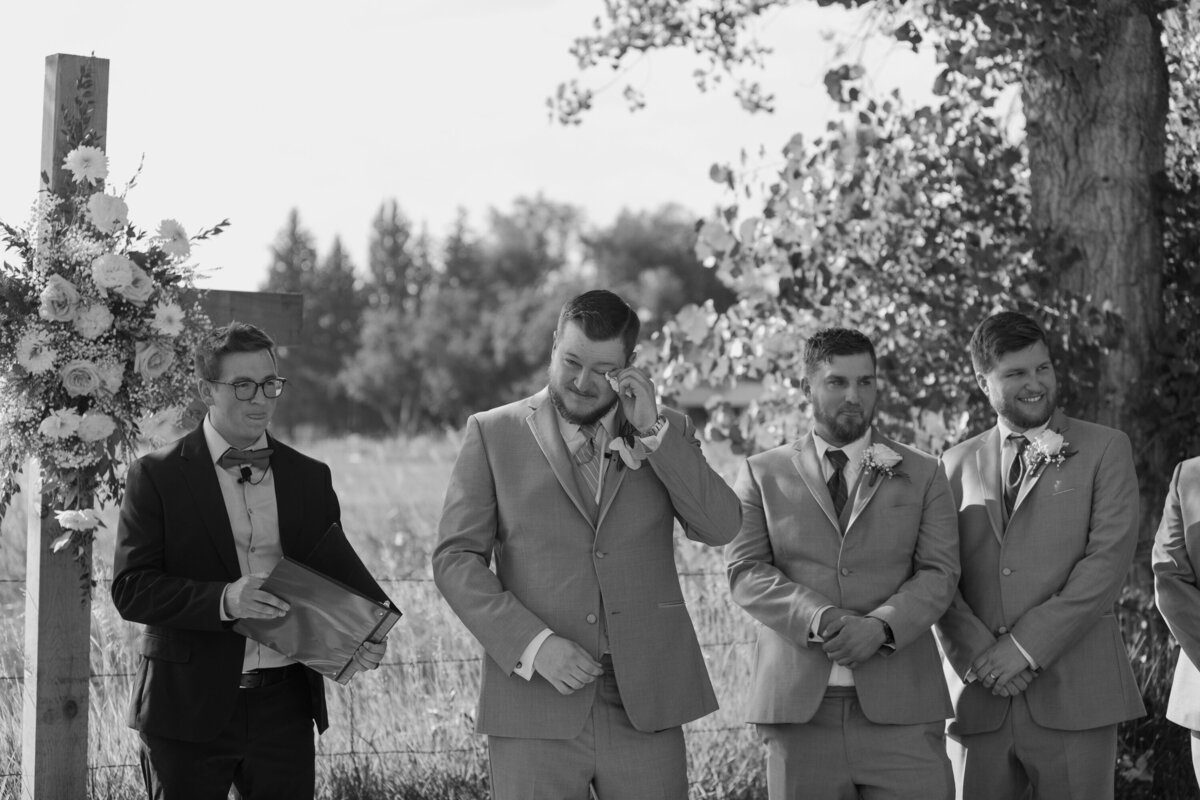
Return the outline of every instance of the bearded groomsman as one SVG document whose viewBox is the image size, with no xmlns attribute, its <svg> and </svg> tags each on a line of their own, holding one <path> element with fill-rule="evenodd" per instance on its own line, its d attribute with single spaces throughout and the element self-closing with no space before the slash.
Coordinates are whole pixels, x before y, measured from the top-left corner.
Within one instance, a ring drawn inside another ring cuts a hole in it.
<svg viewBox="0 0 1200 800">
<path fill-rule="evenodd" d="M 946 451 L 943 458 L 957 505 L 963 570 L 957 596 L 938 626 L 949 660 L 963 683 L 950 733 L 961 742 L 964 753 L 963 796 L 972 800 L 1033 797 L 1060 800 L 1102 800 L 1113 797 L 1118 723 L 1145 714 L 1113 609 L 1136 546 L 1139 496 L 1130 442 L 1121 431 L 1067 417 L 1056 409 L 1056 378 L 1045 333 L 1034 320 L 1016 312 L 1001 312 L 983 321 L 969 342 L 977 382 L 998 415 L 996 427 Z"/>
<path fill-rule="evenodd" d="M 1200 671 L 1197 667 L 1200 662 L 1200 588 L 1197 583 L 1200 572 L 1200 457 L 1179 463 L 1173 475 L 1159 528 L 1156 535 L 1152 557 L 1157 605 L 1180 648 L 1166 715 L 1169 720 L 1190 730 L 1193 767 L 1200 781 Z"/>
<path fill-rule="evenodd" d="M 802 387 L 812 406 L 814 429 L 799 441 L 751 457 L 743 465 L 735 487 L 743 506 L 742 530 L 725 551 L 733 599 L 760 623 L 748 713 L 767 747 L 768 790 L 771 800 L 866 798 L 949 799 L 955 794 L 943 729 L 952 709 L 931 627 L 953 598 L 959 570 L 955 515 L 947 479 L 935 458 L 883 436 L 871 426 L 877 398 L 876 357 L 872 342 L 858 331 L 831 327 L 815 333 L 807 342 Z"/>
<path fill-rule="evenodd" d="M 489 736 L 492 789 L 496 800 L 586 800 L 590 791 L 601 800 L 686 800 L 688 789 L 682 724 L 712 712 L 718 705 L 681 589 L 675 564 L 673 531 L 677 519 L 688 538 L 710 545 L 724 545 L 737 533 L 741 509 L 730 487 L 707 465 L 691 422 L 683 413 L 657 406 L 654 386 L 643 370 L 632 365 L 640 324 L 634 309 L 614 293 L 597 289 L 574 298 L 563 307 L 553 339 L 548 386 L 534 396 L 470 417 L 449 484 L 432 564 L 437 587 L 485 650 L 476 730 Z"/>
</svg>

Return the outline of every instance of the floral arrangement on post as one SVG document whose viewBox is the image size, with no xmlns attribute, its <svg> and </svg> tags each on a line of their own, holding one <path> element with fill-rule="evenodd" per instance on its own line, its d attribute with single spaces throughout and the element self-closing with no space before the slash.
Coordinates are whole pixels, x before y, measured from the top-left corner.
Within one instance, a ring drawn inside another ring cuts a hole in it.
<svg viewBox="0 0 1200 800">
<path fill-rule="evenodd" d="M 44 518 L 53 511 L 62 530 L 51 546 L 55 552 L 67 550 L 84 563 L 86 589 L 92 586 L 87 559 L 101 504 L 119 501 L 127 462 L 139 440 L 155 440 L 171 430 L 186 406 L 192 386 L 187 355 L 209 323 L 192 291 L 197 268 L 187 263 L 192 242 L 220 233 L 228 220 L 189 238 L 178 222 L 165 219 L 151 236 L 129 224 L 125 193 L 135 184 L 137 175 L 120 195 L 106 194 L 102 187 L 108 171 L 107 160 L 87 122 L 91 107 L 84 103 L 64 166 L 73 178 L 64 191 L 51 192 L 46 174 L 29 224 L 19 228 L 0 222 L 0 239 L 18 260 L 0 265 L 0 517 L 19 490 L 18 474 L 30 457 L 40 464 Z"/>
</svg>

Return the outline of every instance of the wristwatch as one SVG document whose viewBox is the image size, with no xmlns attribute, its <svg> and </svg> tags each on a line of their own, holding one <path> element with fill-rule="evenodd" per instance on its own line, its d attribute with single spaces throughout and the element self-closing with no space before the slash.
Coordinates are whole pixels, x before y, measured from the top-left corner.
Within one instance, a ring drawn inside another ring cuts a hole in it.
<svg viewBox="0 0 1200 800">
<path fill-rule="evenodd" d="M 650 438 L 656 436 L 663 428 L 666 424 L 666 419 L 664 415 L 659 414 L 654 423 L 649 429 L 643 431 L 639 429 L 638 434 L 638 438 Z"/>
<path fill-rule="evenodd" d="M 883 631 L 885 636 L 884 645 L 889 645 L 894 646 L 895 642 L 893 631 L 888 623 L 879 617 L 871 616 L 870 618 L 879 621 L 883 627 Z"/>
</svg>

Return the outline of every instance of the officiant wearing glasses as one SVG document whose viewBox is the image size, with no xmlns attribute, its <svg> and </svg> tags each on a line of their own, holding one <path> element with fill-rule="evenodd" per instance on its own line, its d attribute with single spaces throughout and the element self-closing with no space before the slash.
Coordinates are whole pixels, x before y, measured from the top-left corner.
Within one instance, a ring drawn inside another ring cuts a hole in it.
<svg viewBox="0 0 1200 800">
<path fill-rule="evenodd" d="M 730 487 L 707 465 L 691 422 L 684 414 L 657 406 L 652 380 L 632 363 L 639 330 L 637 313 L 616 294 L 598 289 L 573 298 L 562 308 L 553 341 L 548 386 L 534 396 L 470 417 L 448 487 L 432 564 L 437 587 L 485 650 L 476 729 L 489 737 L 492 791 L 496 800 L 556 800 L 588 798 L 589 785 L 601 800 L 666 798 L 684 800 L 688 792 L 682 724 L 714 711 L 717 703 L 681 589 L 674 558 L 673 526 L 678 518 L 687 537 L 708 545 L 725 545 L 738 531 L 741 508 Z"/>
<path fill-rule="evenodd" d="M 244 798 L 312 798 L 314 793 L 314 721 L 320 733 L 328 726 L 322 676 L 231 629 L 237 619 L 265 619 L 286 615 L 288 604 L 258 588 L 284 554 L 308 553 L 341 512 L 328 467 L 269 436 L 267 429 L 287 380 L 277 374 L 274 341 L 253 325 L 235 322 L 205 334 L 194 356 L 198 393 L 208 410 L 202 424 L 185 437 L 134 462 L 129 471 L 117 530 L 112 598 L 123 618 L 143 625 L 128 724 L 139 731 L 141 768 L 149 797 L 225 800 L 232 784 Z M 385 646 L 367 644 L 354 656 L 365 669 L 377 667 Z"/>
</svg>

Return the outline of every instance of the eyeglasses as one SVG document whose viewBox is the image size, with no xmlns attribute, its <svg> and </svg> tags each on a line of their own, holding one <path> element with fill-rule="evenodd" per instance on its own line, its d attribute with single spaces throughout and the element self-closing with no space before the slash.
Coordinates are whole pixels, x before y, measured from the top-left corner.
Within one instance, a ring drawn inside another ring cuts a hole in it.
<svg viewBox="0 0 1200 800">
<path fill-rule="evenodd" d="M 228 382 L 216 380 L 209 380 L 209 382 L 233 387 L 235 398 L 240 401 L 249 401 L 255 398 L 260 387 L 266 399 L 276 399 L 282 394 L 287 380 L 279 377 L 268 379 L 262 382 L 257 382 L 250 380 L 241 380 L 233 382 Z"/>
</svg>

